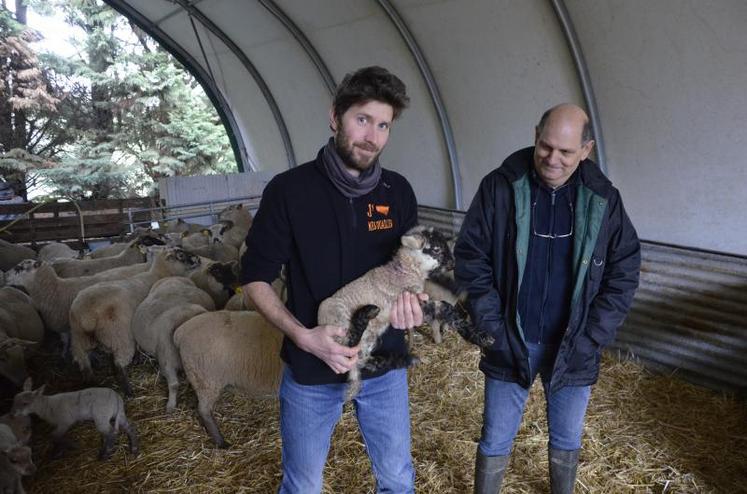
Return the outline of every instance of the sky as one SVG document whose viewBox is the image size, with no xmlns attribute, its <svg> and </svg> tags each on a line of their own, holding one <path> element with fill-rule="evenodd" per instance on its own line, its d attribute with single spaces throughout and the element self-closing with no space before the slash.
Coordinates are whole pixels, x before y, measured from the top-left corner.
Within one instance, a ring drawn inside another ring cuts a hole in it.
<svg viewBox="0 0 747 494">
<path fill-rule="evenodd" d="M 82 38 L 82 31 L 73 27 L 66 23 L 62 14 L 45 17 L 39 15 L 29 8 L 27 17 L 28 25 L 32 28 L 40 32 L 45 39 L 33 45 L 41 51 L 49 51 L 60 55 L 69 57 L 76 54 L 75 48 L 67 41 L 77 35 Z"/>
</svg>

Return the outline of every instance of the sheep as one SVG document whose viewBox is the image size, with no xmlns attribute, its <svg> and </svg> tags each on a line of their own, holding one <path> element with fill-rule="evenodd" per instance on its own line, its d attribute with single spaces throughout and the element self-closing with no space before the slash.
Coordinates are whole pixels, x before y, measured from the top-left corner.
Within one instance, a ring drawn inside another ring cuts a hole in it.
<svg viewBox="0 0 747 494">
<path fill-rule="evenodd" d="M 357 363 L 348 373 L 349 386 L 346 395 L 347 400 L 353 398 L 360 388 L 361 369 L 374 371 L 383 368 L 404 367 L 412 363 L 412 356 L 373 357 L 372 352 L 376 347 L 379 338 L 389 326 L 390 308 L 403 291 L 418 293 L 423 292 L 425 280 L 431 275 L 453 268 L 453 256 L 448 246 L 448 239 L 440 232 L 431 228 L 416 226 L 409 231 L 401 238 L 401 245 L 391 261 L 370 271 L 344 286 L 320 304 L 318 311 L 318 325 L 332 325 L 348 328 L 348 333 L 340 342 L 351 347 L 360 344 Z M 447 316 L 452 324 L 465 314 L 441 302 L 424 302 L 424 315 L 428 318 Z M 469 323 L 465 321 L 460 327 L 469 330 Z"/>
<path fill-rule="evenodd" d="M 150 229 L 139 229 L 129 236 L 127 242 L 118 242 L 92 251 L 85 257 L 89 259 L 97 259 L 116 256 L 126 249 L 128 245 L 132 240 L 141 239 L 148 237 L 150 241 L 145 241 L 145 245 L 151 244 L 155 246 L 158 242 L 165 243 L 167 239 Z"/>
<path fill-rule="evenodd" d="M 145 262 L 146 247 L 153 245 L 164 245 L 162 240 L 151 237 L 142 237 L 128 243 L 127 248 L 118 255 L 111 257 L 96 259 L 73 259 L 57 260 L 51 264 L 61 278 L 65 278 L 87 276 L 117 267 Z"/>
<path fill-rule="evenodd" d="M 223 244 L 239 249 L 244 242 L 249 230 L 250 229 L 235 225 L 232 220 L 222 220 L 219 224 L 212 225 L 211 230 L 213 233 L 213 237 L 220 239 Z"/>
<path fill-rule="evenodd" d="M 213 239 L 212 243 L 205 246 L 189 249 L 187 250 L 194 254 L 218 261 L 224 262 L 237 261 L 238 259 L 238 249 L 223 244 L 220 239 Z"/>
<path fill-rule="evenodd" d="M 166 233 L 182 233 L 186 232 L 193 233 L 198 232 L 205 228 L 204 225 L 197 224 L 185 222 L 182 218 L 176 218 L 178 219 L 167 221 Z"/>
<path fill-rule="evenodd" d="M 236 261 L 224 263 L 204 258 L 199 269 L 192 272 L 189 277 L 195 284 L 199 288 L 208 293 L 213 299 L 216 308 L 223 308 L 238 286 L 238 265 Z"/>
<path fill-rule="evenodd" d="M 253 301 L 248 296 L 244 294 L 239 286 L 234 294 L 225 305 L 224 309 L 227 310 L 239 311 L 244 310 L 256 311 L 257 309 Z M 287 301 L 287 293 L 286 286 L 282 272 L 281 271 L 281 276 L 272 282 L 271 286 L 280 300 L 284 303 Z"/>
<path fill-rule="evenodd" d="M 181 235 L 181 246 L 183 249 L 191 252 L 194 249 L 196 249 L 209 246 L 212 242 L 213 238 L 213 232 L 209 228 L 204 228 L 196 232 L 183 232 Z"/>
<path fill-rule="evenodd" d="M 220 212 L 218 218 L 220 222 L 227 221 L 231 221 L 234 227 L 247 230 L 248 231 L 252 225 L 253 219 L 251 212 L 241 204 L 233 205 L 227 207 Z"/>
<path fill-rule="evenodd" d="M 4 424 L 0 424 L 0 493 L 25 493 L 22 485 L 21 476 L 31 475 L 37 471 L 31 457 L 31 449 L 19 441 L 11 428 Z"/>
<path fill-rule="evenodd" d="M 216 309 L 213 300 L 206 292 L 196 287 L 190 279 L 181 277 L 169 277 L 159 280 L 154 284 L 145 300 L 139 305 L 133 316 L 131 326 L 135 342 L 147 354 L 156 356 L 161 371 L 166 379 L 168 387 L 168 397 L 166 411 L 170 412 L 175 409 L 179 383 L 177 373 L 181 366 L 179 355 L 172 338 L 175 328 L 198 314 Z"/>
<path fill-rule="evenodd" d="M 26 446 L 30 444 L 32 432 L 31 421 L 28 416 L 14 415 L 9 413 L 0 416 L 0 425 L 4 425 L 10 428 L 19 444 Z"/>
<path fill-rule="evenodd" d="M 43 394 L 46 384 L 36 390 L 32 390 L 32 382 L 30 378 L 25 381 L 23 390 L 14 397 L 12 411 L 13 415 L 35 415 L 55 427 L 52 435 L 56 454 L 60 455 L 64 448 L 63 436 L 75 423 L 85 420 L 92 420 L 102 437 L 102 444 L 98 459 L 108 459 L 111 455 L 117 435 L 121 429 L 128 435 L 130 453 L 136 456 L 139 452 L 138 438 L 134 426 L 130 425 L 126 416 L 123 399 L 118 393 L 109 388 L 87 388 L 79 391 L 47 395 Z"/>
<path fill-rule="evenodd" d="M 75 259 L 79 257 L 78 252 L 74 250 L 67 245 L 59 242 L 51 242 L 42 247 L 39 251 L 38 259 L 44 261 L 52 261 L 58 259 Z"/>
<path fill-rule="evenodd" d="M 458 304 L 458 292 L 453 275 L 453 270 L 441 276 L 426 280 L 424 287 L 424 292 L 428 295 L 430 300 L 447 302 L 452 305 Z M 435 343 L 440 344 L 442 341 L 442 331 L 448 327 L 444 320 L 434 319 L 430 324 L 432 337 Z"/>
<path fill-rule="evenodd" d="M 59 277 L 49 263 L 31 260 L 21 262 L 7 273 L 7 281 L 9 285 L 20 286 L 27 290 L 44 323 L 45 328 L 60 335 L 63 341 L 63 354 L 67 353 L 69 330 L 69 312 L 74 299 L 80 291 L 99 282 L 126 278 L 146 271 L 149 267 L 149 263 L 141 263 L 112 269 L 90 276 L 63 278 Z"/>
<path fill-rule="evenodd" d="M 20 262 L 26 259 L 37 259 L 37 253 L 32 249 L 22 245 L 13 243 L 0 239 L 0 270 L 6 271 Z"/>
<path fill-rule="evenodd" d="M 186 376 L 198 398 L 198 412 L 204 426 L 215 444 L 220 448 L 228 447 L 212 415 L 213 406 L 225 387 L 231 385 L 255 395 L 277 395 L 283 367 L 279 354 L 283 335 L 257 312 L 241 311 L 217 311 L 199 315 L 187 321 L 175 330 L 173 338 L 179 353 Z"/>
<path fill-rule="evenodd" d="M 8 286 L 0 289 L 0 328 L 6 332 L 7 336 L 18 338 L 38 343 L 42 341 L 44 336 L 44 326 L 41 317 L 33 305 L 33 301 L 27 294 L 16 288 Z"/>
<path fill-rule="evenodd" d="M 98 343 L 113 355 L 115 369 L 123 390 L 127 396 L 132 396 L 132 392 L 125 369 L 134 356 L 135 346 L 130 324 L 137 307 L 147 296 L 153 284 L 160 279 L 169 276 L 186 275 L 200 264 L 199 258 L 178 248 L 171 248 L 156 253 L 149 270 L 127 279 L 103 282 L 84 289 L 75 298 L 70 309 L 71 345 L 74 360 L 89 379 L 92 375 L 88 353 Z"/>
<path fill-rule="evenodd" d="M 14 385 L 19 388 L 27 376 L 24 347 L 35 345 L 35 342 L 28 341 L 15 338 L 10 338 L 0 327 L 0 376 L 4 377 Z"/>
</svg>

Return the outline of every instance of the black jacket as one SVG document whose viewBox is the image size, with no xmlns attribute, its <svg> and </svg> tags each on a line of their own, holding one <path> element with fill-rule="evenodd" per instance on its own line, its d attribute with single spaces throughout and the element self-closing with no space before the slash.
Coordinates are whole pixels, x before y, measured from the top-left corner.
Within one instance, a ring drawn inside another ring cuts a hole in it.
<svg viewBox="0 0 747 494">
<path fill-rule="evenodd" d="M 518 383 L 525 387 L 530 386 L 527 350 L 522 329 L 517 313 L 517 299 L 527 260 L 531 213 L 529 175 L 532 165 L 533 147 L 520 150 L 508 157 L 502 165 L 484 178 L 464 220 L 455 248 L 456 279 L 467 292 L 472 317 L 477 325 L 495 336 L 497 342 L 484 352 L 479 366 L 489 377 Z M 566 385 L 589 385 L 595 383 L 598 375 L 601 349 L 613 341 L 617 329 L 624 319 L 631 304 L 638 281 L 640 265 L 640 244 L 635 231 L 625 211 L 618 191 L 591 160 L 583 160 L 578 167 L 579 181 L 575 186 L 574 226 L 572 263 L 573 275 L 571 303 L 568 326 L 562 339 L 554 366 L 551 387 L 557 389 Z"/>
<path fill-rule="evenodd" d="M 400 244 L 400 237 L 417 223 L 417 204 L 413 190 L 405 178 L 397 173 L 384 169 L 379 183 L 369 194 L 349 200 L 339 192 L 326 175 L 320 152 L 316 160 L 277 175 L 266 186 L 256 215 L 246 240 L 247 250 L 242 259 L 241 284 L 257 281 L 272 282 L 279 274 L 282 265 L 286 264 L 288 296 L 287 307 L 302 324 L 309 328 L 317 326 L 317 311 L 320 303 L 344 285 L 374 268 L 387 262 Z M 323 361 L 301 350 L 289 339 L 285 337 L 280 355 L 293 372 L 294 378 L 301 384 L 343 383 L 347 376 L 335 374 Z M 384 335 L 375 354 L 406 354 L 403 331 L 390 329 Z"/>
</svg>

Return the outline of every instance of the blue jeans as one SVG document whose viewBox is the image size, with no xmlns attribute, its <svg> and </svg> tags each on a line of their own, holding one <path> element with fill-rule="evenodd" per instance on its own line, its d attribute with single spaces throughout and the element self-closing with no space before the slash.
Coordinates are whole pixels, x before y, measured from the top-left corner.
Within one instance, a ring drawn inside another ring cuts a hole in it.
<svg viewBox="0 0 747 494">
<path fill-rule="evenodd" d="M 322 473 L 329 450 L 332 433 L 342 414 L 346 384 L 302 385 L 295 381 L 290 370 L 286 368 L 282 380 L 280 391 L 280 427 L 282 442 L 282 463 L 283 477 L 278 493 L 283 494 L 307 494 L 322 492 Z M 410 430 L 407 375 L 405 368 L 391 371 L 382 376 L 362 381 L 361 391 L 353 400 L 355 411 L 365 446 L 373 468 L 378 493 L 414 493 L 414 470 L 410 449 Z M 360 491 L 360 486 L 351 486 L 351 492 Z"/>
<path fill-rule="evenodd" d="M 565 386 L 551 393 L 549 387 L 553 367 L 558 347 L 553 345 L 536 344 L 528 343 L 530 374 L 530 382 L 534 381 L 539 372 L 542 381 L 545 395 L 550 448 L 569 451 L 580 449 L 585 415 L 592 386 Z M 516 383 L 500 381 L 486 377 L 482 436 L 478 447 L 484 456 L 499 456 L 508 455 L 511 451 L 513 440 L 519 428 L 529 391 Z"/>
</svg>

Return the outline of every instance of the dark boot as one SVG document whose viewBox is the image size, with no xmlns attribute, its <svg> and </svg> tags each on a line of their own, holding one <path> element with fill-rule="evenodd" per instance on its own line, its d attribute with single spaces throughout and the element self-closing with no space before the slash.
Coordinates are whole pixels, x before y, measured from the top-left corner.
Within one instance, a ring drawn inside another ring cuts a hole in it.
<svg viewBox="0 0 747 494">
<path fill-rule="evenodd" d="M 510 456 L 511 455 L 495 456 L 484 456 L 480 451 L 478 446 L 476 457 L 474 485 L 474 494 L 499 494 L 503 478 Z"/>
<path fill-rule="evenodd" d="M 568 451 L 549 448 L 549 460 L 551 487 L 551 494 L 573 494 L 575 481 L 580 449 Z"/>
</svg>

